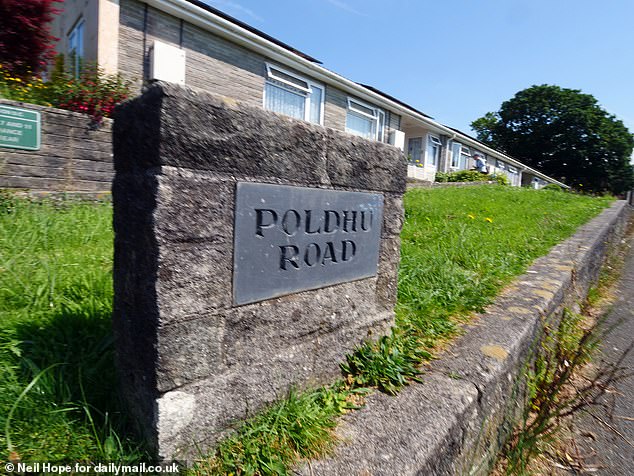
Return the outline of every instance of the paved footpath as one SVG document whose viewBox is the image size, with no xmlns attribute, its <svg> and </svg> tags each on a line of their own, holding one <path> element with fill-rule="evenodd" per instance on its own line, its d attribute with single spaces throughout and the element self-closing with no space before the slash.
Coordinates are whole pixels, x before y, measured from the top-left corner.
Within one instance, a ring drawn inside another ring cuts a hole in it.
<svg viewBox="0 0 634 476">
<path fill-rule="evenodd" d="M 575 425 L 582 436 L 576 438 L 582 454 L 587 456 L 588 472 L 581 472 L 576 474 L 593 474 L 609 476 L 634 476 L 634 376 L 614 384 L 615 388 L 604 397 L 601 405 L 592 407 L 590 411 L 605 423 L 583 412 L 576 419 Z M 626 259 L 622 277 L 617 290 L 617 298 L 607 320 L 607 326 L 620 324 L 609 334 L 601 345 L 602 354 L 597 361 L 616 362 L 623 352 L 634 341 L 634 239 L 630 233 L 629 241 L 630 247 Z M 622 365 L 630 372 L 634 372 L 634 350 L 628 354 Z"/>
</svg>

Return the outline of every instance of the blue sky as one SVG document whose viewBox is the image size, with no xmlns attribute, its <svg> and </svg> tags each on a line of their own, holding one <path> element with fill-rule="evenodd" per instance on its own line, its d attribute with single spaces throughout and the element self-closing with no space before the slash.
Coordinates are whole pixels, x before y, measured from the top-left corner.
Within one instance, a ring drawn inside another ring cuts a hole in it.
<svg viewBox="0 0 634 476">
<path fill-rule="evenodd" d="M 456 0 L 433 1 L 395 0 L 390 2 L 373 0 L 205 0 L 211 5 L 322 61 L 324 66 L 352 80 L 372 85 L 431 115 L 438 121 L 472 134 L 469 123 L 487 112 L 497 110 L 502 102 L 521 90 L 535 84 L 554 84 L 592 94 L 606 110 L 619 118 L 634 133 L 634 0 L 605 0 L 601 2 L 585 0 Z"/>
</svg>

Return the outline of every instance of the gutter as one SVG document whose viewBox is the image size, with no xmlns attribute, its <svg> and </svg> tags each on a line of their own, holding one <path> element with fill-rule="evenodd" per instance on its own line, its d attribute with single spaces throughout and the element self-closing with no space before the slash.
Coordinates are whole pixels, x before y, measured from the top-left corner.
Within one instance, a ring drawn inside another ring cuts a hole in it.
<svg viewBox="0 0 634 476">
<path fill-rule="evenodd" d="M 147 4 L 167 13 L 220 36 L 272 60 L 306 74 L 319 81 L 336 87 L 361 99 L 392 110 L 421 122 L 436 132 L 448 135 L 455 135 L 456 131 L 433 120 L 420 113 L 417 113 L 370 90 L 290 51 L 209 11 L 186 0 L 146 0 Z M 477 142 L 460 133 L 460 141 L 484 151 L 490 155 L 507 161 L 519 167 L 524 167 L 533 174 L 549 182 L 568 188 L 568 186 L 522 164 L 516 160 Z"/>
</svg>

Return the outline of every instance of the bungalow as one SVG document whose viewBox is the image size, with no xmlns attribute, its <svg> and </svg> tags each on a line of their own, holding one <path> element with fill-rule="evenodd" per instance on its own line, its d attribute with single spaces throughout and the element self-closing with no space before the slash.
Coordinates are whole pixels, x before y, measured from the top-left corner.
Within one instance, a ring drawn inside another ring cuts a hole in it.
<svg viewBox="0 0 634 476">
<path fill-rule="evenodd" d="M 118 72 L 131 81 L 139 93 L 146 81 L 163 80 L 200 88 L 282 114 L 392 145 L 404 150 L 409 159 L 408 176 L 433 181 L 436 173 L 470 168 L 473 164 L 472 155 L 477 151 L 486 157 L 492 172 L 507 174 L 513 185 L 539 186 L 558 182 L 461 132 L 436 122 L 428 115 L 371 86 L 356 83 L 321 66 L 320 61 L 198 0 L 65 0 L 63 12 L 53 21 L 52 34 L 60 38 L 55 50 L 73 57 L 72 68 L 78 72 L 80 61 L 97 62 L 108 73 Z"/>
</svg>

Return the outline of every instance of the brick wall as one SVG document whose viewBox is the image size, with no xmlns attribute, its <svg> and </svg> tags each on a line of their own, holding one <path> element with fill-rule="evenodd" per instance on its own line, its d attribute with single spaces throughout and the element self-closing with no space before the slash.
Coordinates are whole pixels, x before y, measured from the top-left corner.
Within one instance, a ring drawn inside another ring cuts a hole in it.
<svg viewBox="0 0 634 476">
<path fill-rule="evenodd" d="M 4 100 L 0 100 L 1 104 L 39 111 L 41 115 L 41 124 L 42 128 L 40 149 L 35 151 L 6 148 L 0 147 L 0 188 L 12 188 L 49 191 L 72 191 L 101 192 L 110 190 L 113 174 L 111 132 L 112 120 L 106 119 L 98 129 L 92 128 L 90 116 L 58 109 Z"/>
</svg>

